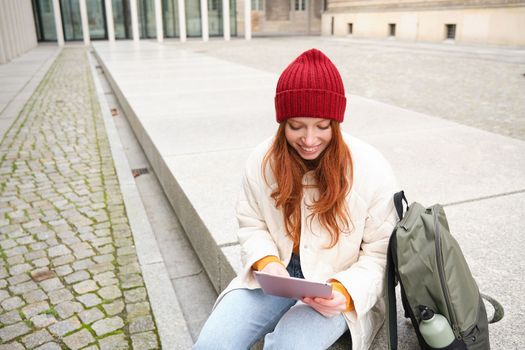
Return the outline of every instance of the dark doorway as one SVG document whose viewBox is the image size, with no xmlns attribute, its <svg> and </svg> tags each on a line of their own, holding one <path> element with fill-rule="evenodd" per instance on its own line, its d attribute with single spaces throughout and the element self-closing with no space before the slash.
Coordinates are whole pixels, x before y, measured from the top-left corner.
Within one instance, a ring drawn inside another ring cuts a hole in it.
<svg viewBox="0 0 525 350">
<path fill-rule="evenodd" d="M 108 38 L 107 31 L 106 14 L 104 2 L 103 0 L 86 0 L 86 3 L 90 37 L 91 40 L 104 40 Z"/>
<path fill-rule="evenodd" d="M 83 40 L 82 26 L 79 0 L 62 0 L 60 1 L 64 35 L 64 39 L 67 41 Z M 91 40 L 103 40 L 107 39 L 107 28 L 105 7 L 103 0 L 86 0 L 86 4 L 89 30 Z"/>
<path fill-rule="evenodd" d="M 162 0 L 163 18 L 163 29 L 165 37 L 172 38 L 179 37 L 179 21 L 178 0 Z"/>
<path fill-rule="evenodd" d="M 81 21 L 79 0 L 61 0 L 60 3 L 63 28 L 64 36 L 64 40 L 68 41 L 83 40 L 82 26 Z"/>
<path fill-rule="evenodd" d="M 33 10 L 38 41 L 56 41 L 57 39 L 53 4 L 53 0 L 32 0 Z"/>
<path fill-rule="evenodd" d="M 114 24 L 115 34 L 115 39 L 132 39 L 131 26 L 131 13 L 128 0 L 112 0 L 112 8 Z"/>
</svg>

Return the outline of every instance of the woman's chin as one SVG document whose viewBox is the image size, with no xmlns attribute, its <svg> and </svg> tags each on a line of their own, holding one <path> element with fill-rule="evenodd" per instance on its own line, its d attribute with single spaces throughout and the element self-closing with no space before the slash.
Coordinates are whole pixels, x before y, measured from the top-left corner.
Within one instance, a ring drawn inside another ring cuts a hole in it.
<svg viewBox="0 0 525 350">
<path fill-rule="evenodd" d="M 321 152 L 309 153 L 299 152 L 299 155 L 305 160 L 314 160 L 318 158 Z"/>
</svg>

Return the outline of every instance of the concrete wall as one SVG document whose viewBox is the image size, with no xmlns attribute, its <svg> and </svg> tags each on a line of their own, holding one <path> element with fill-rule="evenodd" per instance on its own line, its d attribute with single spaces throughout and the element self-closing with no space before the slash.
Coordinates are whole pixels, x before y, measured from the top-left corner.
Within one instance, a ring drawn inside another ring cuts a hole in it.
<svg viewBox="0 0 525 350">
<path fill-rule="evenodd" d="M 0 64 L 4 64 L 21 55 L 27 51 L 37 46 L 37 39 L 34 18 L 32 8 L 31 0 L 0 0 Z"/>
<path fill-rule="evenodd" d="M 466 2 L 456 1 L 456 6 L 452 6 L 450 1 L 435 1 L 431 7 L 428 2 L 423 6 L 418 6 L 419 2 L 412 0 L 407 0 L 403 2 L 398 2 L 396 8 L 388 1 L 383 1 L 383 6 L 377 1 L 368 2 L 366 6 L 357 4 L 364 1 L 346 1 L 346 5 L 351 2 L 353 6 L 341 6 L 343 1 L 329 3 L 328 11 L 323 14 L 322 29 L 322 35 L 331 35 L 331 28 L 332 16 L 334 21 L 334 36 L 348 36 L 348 24 L 353 22 L 353 32 L 352 37 L 361 38 L 387 38 L 389 34 L 389 23 L 396 23 L 396 38 L 402 40 L 433 42 L 441 42 L 445 40 L 445 24 L 456 24 L 456 35 L 455 42 L 510 46 L 525 46 L 525 1 L 516 1 L 512 4 L 498 4 L 494 3 L 490 6 L 486 4 L 484 8 L 467 6 Z"/>
</svg>

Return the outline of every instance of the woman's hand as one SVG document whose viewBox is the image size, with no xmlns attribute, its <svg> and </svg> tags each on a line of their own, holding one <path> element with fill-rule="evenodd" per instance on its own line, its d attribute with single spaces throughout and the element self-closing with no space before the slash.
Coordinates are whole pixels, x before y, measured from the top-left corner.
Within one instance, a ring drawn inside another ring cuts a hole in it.
<svg viewBox="0 0 525 350">
<path fill-rule="evenodd" d="M 285 267 L 280 263 L 276 262 L 271 262 L 266 265 L 261 271 L 261 272 L 269 274 L 287 277 L 289 277 L 289 274 Z"/>
<path fill-rule="evenodd" d="M 347 302 L 346 298 L 343 294 L 338 291 L 332 291 L 331 298 L 327 299 L 319 297 L 312 298 L 306 297 L 302 299 L 303 302 L 313 308 L 325 317 L 330 318 L 338 315 L 346 309 Z"/>
</svg>

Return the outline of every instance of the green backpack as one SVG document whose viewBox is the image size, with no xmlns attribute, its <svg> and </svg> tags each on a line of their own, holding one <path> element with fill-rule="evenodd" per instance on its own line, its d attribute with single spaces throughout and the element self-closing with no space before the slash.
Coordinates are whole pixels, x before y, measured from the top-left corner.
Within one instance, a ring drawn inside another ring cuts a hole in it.
<svg viewBox="0 0 525 350">
<path fill-rule="evenodd" d="M 397 350 L 397 323 L 395 285 L 399 281 L 402 302 L 406 317 L 411 319 L 420 347 L 425 350 L 437 349 L 427 344 L 419 329 L 419 325 L 422 320 L 421 312 L 425 307 L 446 318 L 454 335 L 454 339 L 450 345 L 438 349 L 452 349 L 481 350 L 490 349 L 487 315 L 482 297 L 489 301 L 494 307 L 494 316 L 490 323 L 498 322 L 503 316 L 503 307 L 493 299 L 481 294 L 458 244 L 450 233 L 445 213 L 441 205 L 437 204 L 427 208 L 418 203 L 411 203 L 403 216 L 403 200 L 408 205 L 404 191 L 394 194 L 394 204 L 400 220 L 397 224 L 390 239 L 387 257 L 388 321 L 389 349 Z"/>
</svg>

